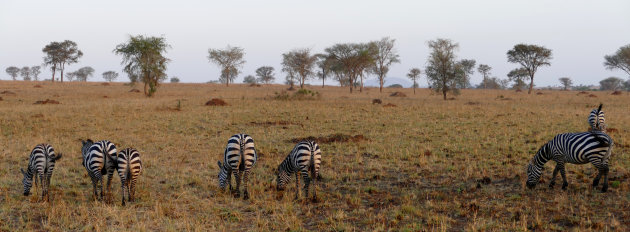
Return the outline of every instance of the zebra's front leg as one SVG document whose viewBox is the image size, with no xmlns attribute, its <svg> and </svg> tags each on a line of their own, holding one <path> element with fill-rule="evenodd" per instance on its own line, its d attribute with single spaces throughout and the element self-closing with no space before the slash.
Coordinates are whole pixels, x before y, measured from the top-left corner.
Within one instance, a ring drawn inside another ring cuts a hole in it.
<svg viewBox="0 0 630 232">
<path fill-rule="evenodd" d="M 300 180 L 299 182 L 299 174 L 297 171 L 295 175 L 296 177 L 296 192 L 294 200 L 297 200 L 299 197 L 299 193 L 300 189 L 299 184 Z"/>
<path fill-rule="evenodd" d="M 606 166 L 599 172 L 602 172 L 604 177 L 604 181 L 601 192 L 607 192 L 608 186 L 608 174 L 609 170 L 608 166 Z"/>
<path fill-rule="evenodd" d="M 556 178 L 558 173 L 560 169 L 560 164 L 561 166 L 560 162 L 557 162 L 556 166 L 553 171 L 552 177 L 550 181 L 549 187 L 552 188 L 554 187 Z"/>
<path fill-rule="evenodd" d="M 244 194 L 243 199 L 245 200 L 249 199 L 248 188 L 248 182 L 249 170 L 245 170 L 243 174 L 243 185 L 244 189 L 243 196 Z"/>
<path fill-rule="evenodd" d="M 227 174 L 227 176 L 226 180 L 228 184 L 229 188 L 230 193 L 231 192 L 233 191 L 231 179 L 232 177 L 232 173 L 231 169 L 230 169 Z"/>
<path fill-rule="evenodd" d="M 304 171 L 306 172 L 302 172 L 302 177 L 305 183 L 304 184 L 304 195 L 305 199 L 308 199 L 310 183 L 311 179 L 309 176 L 308 172 Z"/>
<path fill-rule="evenodd" d="M 568 185 L 568 182 L 566 176 L 566 172 L 564 164 L 563 163 L 560 169 L 560 171 L 563 181 L 562 190 L 566 190 Z"/>
</svg>

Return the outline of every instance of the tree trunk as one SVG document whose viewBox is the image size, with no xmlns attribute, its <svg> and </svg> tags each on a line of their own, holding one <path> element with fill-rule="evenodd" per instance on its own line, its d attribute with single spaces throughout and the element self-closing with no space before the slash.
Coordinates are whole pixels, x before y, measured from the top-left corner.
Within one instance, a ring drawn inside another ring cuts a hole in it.
<svg viewBox="0 0 630 232">
<path fill-rule="evenodd" d="M 443 99 L 446 100 L 447 100 L 447 94 L 446 96 L 447 91 L 444 87 L 442 91 L 443 93 Z"/>
<path fill-rule="evenodd" d="M 300 89 L 303 89 L 305 78 L 303 75 L 300 79 Z"/>
<path fill-rule="evenodd" d="M 63 77 L 65 66 L 66 65 L 62 63 L 61 68 L 60 66 L 61 70 L 61 82 L 63 82 Z"/>
<path fill-rule="evenodd" d="M 56 65 L 54 65 L 52 69 L 53 73 L 52 78 L 52 82 L 54 82 L 55 75 L 56 71 Z"/>
<path fill-rule="evenodd" d="M 414 87 L 413 85 L 414 95 L 416 94 L 416 88 L 417 84 L 414 80 Z"/>
<path fill-rule="evenodd" d="M 528 94 L 531 94 L 533 87 L 533 81 L 534 77 L 532 74 L 530 81 L 530 85 L 529 89 Z"/>
<path fill-rule="evenodd" d="M 322 78 L 322 88 L 324 88 L 325 76 L 325 74 Z"/>
<path fill-rule="evenodd" d="M 383 77 L 379 77 L 380 90 L 379 88 L 380 93 L 382 93 L 383 85 L 384 85 L 384 81 Z"/>
<path fill-rule="evenodd" d="M 148 89 L 148 83 L 146 82 L 144 82 L 144 92 L 145 96 L 148 96 L 147 87 Z"/>
<path fill-rule="evenodd" d="M 361 75 L 360 86 L 360 92 L 362 92 L 363 88 L 363 75 Z"/>
</svg>

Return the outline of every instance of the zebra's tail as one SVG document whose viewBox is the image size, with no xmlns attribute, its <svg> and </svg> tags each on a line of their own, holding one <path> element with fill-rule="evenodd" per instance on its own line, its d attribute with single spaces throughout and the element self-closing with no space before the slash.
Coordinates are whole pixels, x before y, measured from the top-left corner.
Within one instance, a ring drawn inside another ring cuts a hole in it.
<svg viewBox="0 0 630 232">
<path fill-rule="evenodd" d="M 107 168 L 108 167 L 107 164 L 107 159 L 109 155 L 107 150 L 106 152 L 106 148 L 103 148 L 102 152 L 103 156 L 103 165 L 101 171 L 101 175 L 106 175 L 108 171 Z"/>
</svg>

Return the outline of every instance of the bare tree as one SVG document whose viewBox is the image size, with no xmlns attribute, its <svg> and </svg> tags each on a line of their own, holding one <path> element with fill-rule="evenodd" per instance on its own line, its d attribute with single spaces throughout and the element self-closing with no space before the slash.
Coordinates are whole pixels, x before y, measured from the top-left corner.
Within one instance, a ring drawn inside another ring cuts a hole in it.
<svg viewBox="0 0 630 232">
<path fill-rule="evenodd" d="M 31 75 L 35 81 L 38 81 L 39 79 L 38 75 L 39 76 L 41 72 L 41 67 L 39 66 L 33 66 L 32 68 L 31 66 L 30 72 L 31 70 Z"/>
<path fill-rule="evenodd" d="M 103 72 L 102 75 L 103 79 L 109 82 L 111 82 L 115 80 L 120 75 L 117 72 L 113 71 L 106 71 L 108 72 Z"/>
<path fill-rule="evenodd" d="M 419 79 L 421 72 L 422 71 L 418 68 L 412 68 L 407 75 L 413 82 L 413 86 L 414 94 L 416 93 L 416 88 L 418 84 L 417 83 L 417 79 Z"/>
<path fill-rule="evenodd" d="M 8 74 L 12 77 L 12 80 L 16 80 L 17 77 L 20 71 L 19 67 L 11 66 L 7 68 L 6 67 L 5 72 Z"/>
<path fill-rule="evenodd" d="M 426 75 L 431 87 L 437 92 L 441 92 L 444 100 L 446 100 L 447 93 L 451 92 L 454 94 L 459 94 L 458 87 L 462 83 L 466 82 L 466 75 L 461 74 L 466 72 L 462 69 L 462 65 L 456 61 L 457 57 L 454 52 L 459 48 L 459 44 L 455 43 L 448 39 L 437 39 L 427 42 L 432 51 L 428 58 L 426 70 Z"/>
<path fill-rule="evenodd" d="M 167 64 L 170 60 L 163 55 L 170 46 L 166 41 L 164 37 L 147 37 L 140 35 L 136 36 L 130 36 L 128 42 L 117 45 L 113 53 L 123 56 L 122 64 L 125 64 L 124 70 L 128 75 L 132 83 L 139 81 L 144 82 L 144 92 L 145 96 L 150 97 L 156 92 L 160 82 L 167 78 L 166 72 Z"/>
<path fill-rule="evenodd" d="M 567 77 L 561 77 L 563 78 L 559 78 L 559 80 L 564 87 L 564 89 L 565 91 L 569 89 L 572 85 L 572 81 L 571 78 Z"/>
<path fill-rule="evenodd" d="M 22 77 L 24 81 L 30 81 L 31 79 L 31 71 L 29 67 L 26 66 L 21 69 L 20 70 L 20 74 Z"/>
<path fill-rule="evenodd" d="M 520 64 L 527 72 L 530 79 L 530 85 L 529 89 L 528 94 L 531 94 L 533 88 L 533 84 L 534 76 L 537 70 L 541 66 L 549 66 L 552 58 L 552 50 L 546 48 L 542 46 L 534 45 L 520 44 L 516 44 L 513 49 L 507 52 L 508 62 Z"/>
<path fill-rule="evenodd" d="M 492 68 L 488 65 L 484 64 L 479 64 L 478 69 L 477 67 L 478 72 L 482 74 L 483 78 L 482 84 L 484 89 L 487 89 L 487 84 L 486 86 L 487 80 L 491 74 L 491 72 L 490 72 Z"/>
<path fill-rule="evenodd" d="M 267 84 L 268 84 L 274 80 L 275 79 L 274 75 L 274 68 L 270 66 L 261 66 L 263 67 L 259 67 L 256 71 L 256 75 L 258 78 L 260 83 L 261 82 Z"/>
<path fill-rule="evenodd" d="M 389 37 L 385 37 L 380 40 L 372 43 L 376 46 L 375 63 L 371 71 L 376 74 L 378 78 L 380 87 L 380 92 L 382 92 L 383 86 L 385 82 L 385 79 L 390 67 L 393 63 L 400 63 L 399 55 L 395 49 L 394 50 L 395 39 L 390 39 Z"/>
<path fill-rule="evenodd" d="M 225 50 L 215 49 L 208 49 L 209 56 L 208 57 L 209 61 L 215 63 L 222 69 L 221 74 L 220 80 L 223 80 L 226 84 L 226 86 L 229 86 L 229 83 L 234 81 L 236 77 L 240 72 L 239 68 L 240 69 L 245 62 L 243 58 L 245 53 L 243 48 L 238 47 L 232 47 L 228 45 Z"/>
<path fill-rule="evenodd" d="M 303 88 L 305 81 L 312 77 L 314 74 L 313 69 L 317 60 L 317 56 L 311 55 L 309 48 L 302 49 L 295 49 L 287 53 L 282 54 L 283 58 L 282 64 L 284 68 L 283 69 L 291 70 L 294 75 L 295 73 L 300 84 L 300 88 Z"/>
<path fill-rule="evenodd" d="M 609 70 L 620 69 L 630 75 L 630 43 L 629 45 L 623 46 L 618 49 L 615 54 L 611 55 L 607 55 L 603 58 L 605 58 L 604 66 Z"/>
</svg>

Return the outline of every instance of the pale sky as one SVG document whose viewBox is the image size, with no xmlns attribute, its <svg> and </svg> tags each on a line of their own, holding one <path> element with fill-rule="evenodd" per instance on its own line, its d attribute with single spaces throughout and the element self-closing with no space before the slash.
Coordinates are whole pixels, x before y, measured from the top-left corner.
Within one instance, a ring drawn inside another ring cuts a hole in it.
<svg viewBox="0 0 630 232">
<path fill-rule="evenodd" d="M 245 75 L 254 74 L 255 69 L 266 64 L 276 69 L 276 83 L 284 82 L 284 73 L 280 72 L 281 54 L 296 48 L 311 48 L 313 52 L 319 52 L 336 43 L 355 42 L 366 42 L 387 36 L 396 39 L 396 46 L 402 62 L 392 66 L 388 76 L 405 78 L 409 68 L 418 67 L 424 71 L 429 53 L 427 41 L 445 37 L 460 44 L 458 58 L 474 59 L 493 68 L 492 75 L 505 79 L 507 72 L 519 66 L 507 62 L 506 52 L 519 42 L 541 45 L 553 50 L 552 66 L 540 68 L 535 80 L 537 86 L 559 85 L 558 78 L 567 76 L 572 78 L 575 84 L 596 84 L 610 75 L 628 79 L 624 72 L 605 70 L 603 55 L 612 54 L 621 46 L 630 44 L 630 0 L 611 1 L 559 1 L 531 0 L 459 1 L 439 0 L 429 1 L 289 0 L 187 1 L 115 0 L 103 1 L 81 0 L 0 0 L 0 80 L 11 79 L 4 71 L 9 65 L 18 67 L 40 65 L 43 61 L 42 48 L 52 41 L 74 40 L 84 54 L 79 63 L 67 67 L 67 73 L 88 65 L 97 70 L 90 81 L 103 81 L 101 73 L 111 70 L 121 73 L 118 81 L 128 81 L 126 75 L 122 72 L 121 57 L 111 53 L 115 46 L 126 41 L 129 35 L 164 36 L 172 47 L 165 56 L 171 59 L 167 72 L 169 77 L 176 76 L 184 82 L 205 82 L 219 79 L 219 68 L 207 60 L 208 48 L 223 48 L 228 45 L 244 47 L 246 63 L 236 82 L 241 82 Z M 475 85 L 481 81 L 480 73 L 475 73 L 470 82 Z M 39 79 L 50 78 L 51 72 L 46 68 Z M 423 74 L 419 82 L 424 85 L 426 79 Z"/>
</svg>

